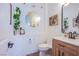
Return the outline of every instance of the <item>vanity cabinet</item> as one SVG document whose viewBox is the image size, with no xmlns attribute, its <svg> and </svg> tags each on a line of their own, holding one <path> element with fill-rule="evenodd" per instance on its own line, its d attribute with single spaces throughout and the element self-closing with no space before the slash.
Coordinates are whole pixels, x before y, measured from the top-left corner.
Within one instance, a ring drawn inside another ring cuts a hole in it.
<svg viewBox="0 0 79 59">
<path fill-rule="evenodd" d="M 52 52 L 53 50 L 53 55 L 56 56 L 75 56 L 79 55 L 79 50 L 78 52 L 79 48 L 79 47 L 65 42 L 59 40 L 53 39 L 53 48 Z"/>
</svg>

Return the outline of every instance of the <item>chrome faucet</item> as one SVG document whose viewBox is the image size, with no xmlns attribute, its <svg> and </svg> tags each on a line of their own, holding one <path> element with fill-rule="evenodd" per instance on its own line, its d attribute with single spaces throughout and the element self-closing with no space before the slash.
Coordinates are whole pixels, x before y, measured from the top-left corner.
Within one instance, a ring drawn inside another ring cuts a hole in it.
<svg viewBox="0 0 79 59">
<path fill-rule="evenodd" d="M 75 39 L 77 35 L 75 31 L 72 33 L 73 32 L 69 32 L 69 38 Z"/>
<path fill-rule="evenodd" d="M 67 33 L 69 34 L 69 38 L 72 38 L 72 32 Z"/>
<path fill-rule="evenodd" d="M 72 37 L 73 37 L 74 40 L 76 38 L 77 34 L 74 30 Z"/>
</svg>

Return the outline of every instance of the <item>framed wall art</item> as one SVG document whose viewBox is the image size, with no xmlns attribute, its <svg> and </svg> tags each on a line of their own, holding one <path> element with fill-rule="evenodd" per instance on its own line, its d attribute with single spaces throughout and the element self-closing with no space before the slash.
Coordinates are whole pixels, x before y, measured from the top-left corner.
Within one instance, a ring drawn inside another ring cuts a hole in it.
<svg viewBox="0 0 79 59">
<path fill-rule="evenodd" d="M 49 25 L 51 26 L 58 25 L 58 15 L 56 13 L 56 15 L 49 17 Z"/>
</svg>

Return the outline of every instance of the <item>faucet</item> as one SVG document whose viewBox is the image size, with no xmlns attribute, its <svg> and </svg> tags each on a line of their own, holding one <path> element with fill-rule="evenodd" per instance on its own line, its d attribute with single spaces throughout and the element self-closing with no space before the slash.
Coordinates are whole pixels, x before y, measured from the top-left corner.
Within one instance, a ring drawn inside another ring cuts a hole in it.
<svg viewBox="0 0 79 59">
<path fill-rule="evenodd" d="M 69 38 L 72 38 L 72 32 L 69 32 Z"/>
<path fill-rule="evenodd" d="M 77 35 L 75 31 L 74 30 L 72 37 L 74 39 L 75 39 Z"/>
<path fill-rule="evenodd" d="M 77 35 L 75 31 L 72 33 L 73 32 L 69 32 L 69 38 L 75 39 Z"/>
</svg>

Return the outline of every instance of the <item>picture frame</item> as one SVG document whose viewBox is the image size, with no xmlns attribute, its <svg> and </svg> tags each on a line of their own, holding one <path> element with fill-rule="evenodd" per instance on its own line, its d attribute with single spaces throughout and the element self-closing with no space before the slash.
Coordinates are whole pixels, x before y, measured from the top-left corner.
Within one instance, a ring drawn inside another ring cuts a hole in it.
<svg viewBox="0 0 79 59">
<path fill-rule="evenodd" d="M 25 30 L 21 27 L 20 28 L 20 35 L 24 35 L 25 34 Z"/>
<path fill-rule="evenodd" d="M 58 25 L 58 15 L 56 13 L 56 15 L 49 17 L 49 25 L 51 26 Z"/>
</svg>

